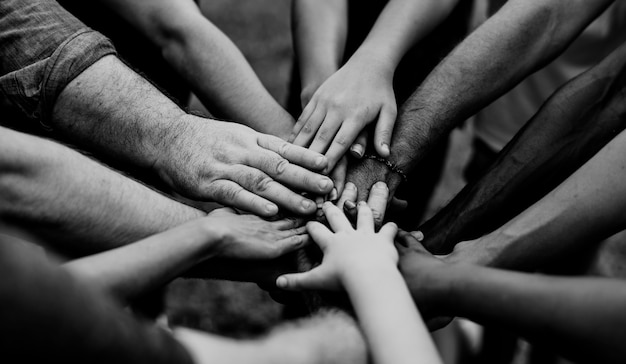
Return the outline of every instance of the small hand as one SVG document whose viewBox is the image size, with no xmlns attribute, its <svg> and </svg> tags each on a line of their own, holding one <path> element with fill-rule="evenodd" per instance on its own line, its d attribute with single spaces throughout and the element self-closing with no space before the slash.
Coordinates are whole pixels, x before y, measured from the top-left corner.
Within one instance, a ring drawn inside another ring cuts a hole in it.
<svg viewBox="0 0 626 364">
<path fill-rule="evenodd" d="M 386 158 L 389 154 L 389 144 L 397 113 L 397 107 L 392 83 L 393 71 L 388 69 L 384 64 L 365 57 L 354 57 L 318 88 L 303 111 L 295 126 L 290 139 L 297 145 L 310 147 L 313 151 L 325 153 L 329 162 L 327 170 L 332 170 L 337 162 L 347 151 L 366 125 L 376 120 L 375 147 L 378 153 Z"/>
<path fill-rule="evenodd" d="M 312 171 L 321 171 L 327 167 L 327 161 L 325 157 L 310 150 L 290 144 L 277 137 L 258 133 L 247 127 L 241 125 L 196 117 L 189 115 L 179 124 L 172 127 L 177 130 L 177 135 L 164 141 L 163 151 L 155 164 L 155 168 L 161 177 L 176 190 L 188 198 L 199 200 L 210 200 L 249 211 L 262 216 L 273 216 L 277 214 L 279 206 L 297 214 L 313 214 L 316 209 L 315 203 L 294 191 L 304 191 L 319 195 L 326 195 L 333 189 L 333 183 L 329 178 Z"/>
<path fill-rule="evenodd" d="M 312 238 L 320 247 L 324 254 L 322 264 L 307 272 L 283 275 L 277 279 L 276 283 L 279 288 L 292 290 L 313 289 L 339 290 L 343 285 L 342 281 L 349 272 L 357 267 L 369 267 L 375 265 L 388 264 L 395 267 L 398 261 L 398 254 L 392 243 L 397 231 L 396 225 L 392 223 L 387 224 L 376 234 L 374 230 L 374 223 L 371 209 L 364 203 L 360 203 L 356 231 L 340 209 L 326 201 L 323 207 L 326 217 L 334 233 L 318 222 L 311 222 L 307 223 L 307 229 Z"/>
<path fill-rule="evenodd" d="M 212 211 L 204 220 L 211 231 L 217 231 L 218 241 L 214 249 L 215 257 L 243 259 L 273 259 L 303 247 L 310 240 L 302 220 L 290 219 L 285 219 L 273 221 L 268 221 L 254 215 L 242 215 L 228 207 Z"/>
</svg>

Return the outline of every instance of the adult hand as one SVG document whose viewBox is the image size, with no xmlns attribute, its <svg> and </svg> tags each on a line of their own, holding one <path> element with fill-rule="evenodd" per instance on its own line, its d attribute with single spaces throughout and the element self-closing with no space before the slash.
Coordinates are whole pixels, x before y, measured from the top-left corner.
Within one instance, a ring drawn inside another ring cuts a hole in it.
<svg viewBox="0 0 626 364">
<path fill-rule="evenodd" d="M 320 154 L 288 143 L 277 137 L 258 133 L 245 126 L 187 115 L 180 123 L 172 126 L 177 130 L 174 136 L 164 141 L 155 168 L 163 180 L 184 196 L 198 200 L 210 200 L 249 211 L 262 216 L 275 216 L 278 212 L 280 207 L 301 215 L 314 213 L 316 209 L 315 203 L 299 194 L 299 190 L 318 195 L 326 195 L 333 189 L 333 183 L 329 178 L 312 171 L 321 171 L 328 166 L 326 158 Z"/>
<path fill-rule="evenodd" d="M 241 259 L 273 259 L 303 247 L 309 240 L 303 220 L 295 219 L 284 219 L 273 221 L 268 221 L 255 215 L 241 214 L 230 208 L 221 208 L 211 212 L 203 221 L 208 230 L 217 236 L 216 242 L 213 249 L 214 257 Z"/>
<path fill-rule="evenodd" d="M 429 329 L 434 330 L 445 326 L 453 319 L 449 317 L 439 316 L 443 313 L 437 311 L 439 297 L 445 294 L 444 285 L 442 281 L 441 269 L 446 269 L 447 265 L 441 257 L 434 256 L 430 253 L 422 246 L 421 241 L 425 238 L 420 231 L 412 232 L 400 231 L 396 239 L 396 247 L 400 255 L 399 262 L 399 268 L 404 278 L 414 300 L 428 325 Z"/>
<path fill-rule="evenodd" d="M 324 254 L 322 264 L 307 272 L 283 275 L 277 279 L 276 283 L 278 287 L 291 290 L 312 289 L 337 290 L 341 289 L 347 276 L 356 266 L 363 267 L 369 267 L 387 264 L 394 268 L 398 262 L 398 253 L 393 245 L 393 240 L 397 232 L 396 224 L 390 223 L 382 227 L 377 234 L 374 229 L 374 223 L 371 210 L 364 202 L 360 203 L 356 231 L 340 209 L 326 201 L 323 207 L 327 219 L 333 231 L 318 222 L 308 222 L 307 230 L 313 239 L 320 247 Z"/>
<path fill-rule="evenodd" d="M 290 141 L 297 145 L 310 147 L 313 151 L 325 153 L 329 162 L 327 171 L 332 170 L 337 162 L 347 151 L 366 125 L 376 120 L 375 147 L 378 153 L 386 158 L 389 154 L 389 145 L 397 114 L 397 107 L 392 83 L 393 79 L 393 69 L 384 62 L 375 58 L 355 54 L 344 66 L 319 87 L 303 111 L 294 128 Z"/>
<path fill-rule="evenodd" d="M 391 200 L 395 192 L 401 181 L 401 177 L 396 173 L 390 171 L 388 167 L 382 163 L 373 159 L 365 158 L 360 160 L 353 160 L 353 163 L 349 165 L 346 180 L 346 188 L 349 183 L 355 186 L 357 191 L 357 201 L 368 201 L 373 186 L 378 182 L 384 182 L 388 189 L 387 199 Z M 344 194 L 346 193 L 344 188 Z"/>
</svg>

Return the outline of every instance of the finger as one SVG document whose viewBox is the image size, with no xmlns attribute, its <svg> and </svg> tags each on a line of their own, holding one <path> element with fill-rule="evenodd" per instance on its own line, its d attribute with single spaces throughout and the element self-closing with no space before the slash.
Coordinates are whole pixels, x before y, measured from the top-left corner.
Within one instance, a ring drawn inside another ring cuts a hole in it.
<svg viewBox="0 0 626 364">
<path fill-rule="evenodd" d="M 336 205 L 340 208 L 344 208 L 344 205 L 346 201 L 351 201 L 354 203 L 356 202 L 357 194 L 357 189 L 354 183 L 348 181 L 345 185 L 344 189 L 339 200 Z"/>
<path fill-rule="evenodd" d="M 275 254 L 273 258 L 279 257 L 290 252 L 292 252 L 305 246 L 309 241 L 309 237 L 306 233 L 301 235 L 294 235 L 277 241 L 275 245 Z"/>
<path fill-rule="evenodd" d="M 276 181 L 266 174 L 254 168 L 242 165 L 230 168 L 226 173 L 232 181 L 237 183 L 248 191 L 258 196 L 260 196 L 272 202 L 281 207 L 298 214 L 310 214 L 314 213 L 316 209 L 314 201 L 306 198 L 301 195 L 294 192 Z"/>
<path fill-rule="evenodd" d="M 365 202 L 361 202 L 358 204 L 357 225 L 357 230 L 363 230 L 366 232 L 374 232 L 374 223 L 372 214 L 372 210 L 369 208 Z"/>
<path fill-rule="evenodd" d="M 293 143 L 295 139 L 298 135 L 302 129 L 315 110 L 317 104 L 309 102 L 303 110 L 294 127 L 290 136 L 288 140 L 289 142 Z"/>
<path fill-rule="evenodd" d="M 313 139 L 324 120 L 326 115 L 326 110 L 322 107 L 316 107 L 315 111 L 312 114 L 305 123 L 294 140 L 293 144 L 305 147 L 309 145 Z"/>
<path fill-rule="evenodd" d="M 356 123 L 346 121 L 342 125 L 332 141 L 325 155 L 327 157 L 328 163 L 327 170 L 332 170 L 340 159 L 345 155 L 352 142 L 356 139 L 360 131 Z M 320 129 L 321 134 L 322 129 Z"/>
<path fill-rule="evenodd" d="M 387 239 L 393 242 L 398 232 L 398 228 L 396 224 L 392 222 L 390 222 L 386 224 L 380 229 L 379 234 L 386 239 Z"/>
<path fill-rule="evenodd" d="M 248 191 L 235 182 L 228 180 L 218 180 L 211 183 L 207 195 L 211 196 L 214 201 L 227 206 L 231 206 L 265 217 L 270 217 L 278 214 L 278 206 L 274 203 L 262 197 Z"/>
<path fill-rule="evenodd" d="M 288 143 L 281 139 L 272 135 L 260 134 L 257 142 L 260 147 L 264 148 L 276 153 L 291 163 L 301 166 L 308 169 L 320 171 L 328 167 L 328 159 L 321 154 L 294 144 Z"/>
<path fill-rule="evenodd" d="M 326 202 L 323 206 L 323 210 L 327 219 L 329 224 L 334 232 L 348 231 L 353 230 L 352 226 L 342 211 L 335 206 L 331 202 Z"/>
<path fill-rule="evenodd" d="M 394 107 L 383 107 L 380 112 L 379 118 L 376 124 L 374 139 L 375 139 L 375 149 L 379 155 L 385 158 L 389 157 L 390 153 L 389 147 L 397 113 L 395 105 Z"/>
<path fill-rule="evenodd" d="M 420 231 L 413 231 L 409 233 L 418 241 L 421 242 L 424 240 L 424 234 Z"/>
<path fill-rule="evenodd" d="M 335 136 L 342 125 L 342 119 L 337 116 L 333 114 L 328 114 L 323 121 L 312 142 L 310 146 L 311 150 L 321 153 L 325 153 L 333 140 L 334 140 Z M 330 170 L 329 166 L 326 168 Z"/>
<path fill-rule="evenodd" d="M 250 155 L 247 162 L 249 166 L 260 170 L 279 182 L 290 186 L 297 190 L 301 190 L 313 193 L 317 195 L 326 195 L 333 189 L 333 183 L 331 179 L 327 177 L 291 163 L 274 152 L 259 148 L 259 152 Z"/>
<path fill-rule="evenodd" d="M 362 158 L 365 152 L 367 145 L 367 140 L 368 134 L 367 129 L 363 129 L 359 134 L 350 149 L 350 152 L 352 156 L 358 159 Z"/>
<path fill-rule="evenodd" d="M 426 251 L 424 247 L 421 244 L 418 239 L 410 233 L 402 230 L 398 233 L 397 237 L 399 243 L 405 247 L 410 249 L 412 251 Z"/>
<path fill-rule="evenodd" d="M 298 273 L 286 274 L 278 277 L 276 281 L 276 286 L 282 289 L 287 290 L 298 290 L 311 289 L 311 290 L 324 288 L 321 281 L 319 272 L 320 268 L 319 267 L 313 269 L 310 271 L 302 273 Z"/>
<path fill-rule="evenodd" d="M 336 201 L 342 193 L 344 188 L 347 172 L 348 162 L 346 157 L 344 155 L 339 161 L 336 165 L 332 172 L 330 176 L 334 183 L 334 195 L 331 190 L 331 195 L 329 199 L 332 201 Z"/>
<path fill-rule="evenodd" d="M 285 218 L 273 222 L 275 228 L 281 230 L 287 230 L 297 228 L 305 225 L 305 220 L 300 218 Z"/>
<path fill-rule="evenodd" d="M 306 224 L 307 230 L 311 237 L 319 247 L 323 250 L 325 249 L 329 240 L 332 239 L 333 233 L 325 226 L 318 222 L 312 221 Z"/>
<path fill-rule="evenodd" d="M 381 181 L 373 185 L 370 191 L 367 204 L 372 209 L 372 213 L 375 225 L 377 227 L 381 226 L 385 215 L 388 201 L 389 191 L 386 184 Z"/>
</svg>

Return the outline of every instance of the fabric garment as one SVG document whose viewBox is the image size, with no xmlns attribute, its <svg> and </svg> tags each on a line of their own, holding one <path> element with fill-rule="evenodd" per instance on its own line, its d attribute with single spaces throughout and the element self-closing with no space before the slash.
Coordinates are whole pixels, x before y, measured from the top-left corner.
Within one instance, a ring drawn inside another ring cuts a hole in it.
<svg viewBox="0 0 626 364">
<path fill-rule="evenodd" d="M 30 119 L 41 121 L 44 125 L 48 125 L 57 98 L 67 84 L 91 65 L 104 56 L 116 53 L 115 48 L 107 38 L 87 27 L 61 7 L 55 0 L 1 0 L 0 5 L 0 47 L 2 54 L 0 58 L 0 91 L 8 101 Z"/>
<path fill-rule="evenodd" d="M 178 364 L 193 363 L 185 348 L 164 330 L 152 325 L 140 323 L 103 293 L 86 285 L 24 243 L 10 240 L 0 234 L 0 328 L 0 353 L 7 362 L 36 363 L 155 363 L 174 363 Z"/>
<path fill-rule="evenodd" d="M 547 66 L 529 77 L 513 89 L 477 114 L 475 124 L 476 136 L 495 151 L 501 150 L 528 120 L 532 117 L 547 98 L 561 85 L 595 65 L 626 41 L 626 1 L 618 0 L 599 17 L 586 28 L 583 32 L 568 48 L 564 53 Z"/>
</svg>

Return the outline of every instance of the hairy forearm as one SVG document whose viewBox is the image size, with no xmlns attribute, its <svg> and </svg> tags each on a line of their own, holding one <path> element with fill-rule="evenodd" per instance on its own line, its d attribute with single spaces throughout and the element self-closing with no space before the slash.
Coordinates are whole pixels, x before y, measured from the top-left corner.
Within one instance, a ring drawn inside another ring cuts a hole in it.
<svg viewBox="0 0 626 364">
<path fill-rule="evenodd" d="M 348 18 L 348 0 L 295 0 L 292 4 L 294 43 L 303 88 L 309 87 L 316 88 L 331 75 L 338 70 L 343 60 L 347 34 Z"/>
<path fill-rule="evenodd" d="M 401 108 L 392 143 L 391 160 L 406 170 L 410 169 L 445 135 L 455 126 L 513 87 L 524 78 L 554 58 L 603 10 L 610 4 L 611 0 L 593 2 L 583 1 L 524 1 L 510 0 L 500 11 L 464 40 L 447 58 L 442 61 Z"/>
<path fill-rule="evenodd" d="M 0 162 L 3 172 L 0 176 L 1 193 L 0 198 L 0 215 L 5 222 L 18 226 L 46 241 L 52 240 L 57 248 L 71 254 L 82 255 L 106 250 L 133 242 L 203 215 L 200 211 L 174 201 L 67 148 L 55 143 L 2 128 L 0 132 Z"/>
<path fill-rule="evenodd" d="M 193 266 L 209 258 L 215 252 L 211 249 L 219 238 L 216 232 L 211 229 L 209 224 L 204 224 L 202 220 L 197 220 L 159 234 L 119 248 L 66 263 L 65 268 L 91 285 L 108 292 L 122 302 L 127 302 L 168 282 Z"/>
<path fill-rule="evenodd" d="M 624 73 L 626 69 L 626 47 L 621 47 L 596 66 L 559 89 L 506 147 L 483 177 L 463 190 L 442 210 L 420 228 L 426 235 L 425 246 L 438 253 L 446 253 L 458 242 L 479 237 L 497 228 L 532 204 L 560 183 L 597 152 L 626 126 L 623 116 L 626 111 L 624 104 Z"/>
<path fill-rule="evenodd" d="M 272 97 L 262 84 L 240 51 L 224 34 L 202 15 L 197 5 L 191 0 L 158 0 L 147 2 L 137 2 L 121 0 L 99 0 L 132 24 L 157 46 L 161 49 L 163 56 L 188 83 L 203 103 L 214 115 L 245 124 L 261 132 L 285 137 L 293 126 L 293 119 Z"/>
<path fill-rule="evenodd" d="M 396 267 L 377 267 L 369 265 L 360 269 L 353 269 L 345 274 L 344 284 L 358 317 L 369 345 L 375 363 L 413 363 L 417 362 L 430 363 L 441 362 L 427 329 L 412 300 L 407 287 Z"/>
<path fill-rule="evenodd" d="M 626 354 L 622 341 L 625 334 L 626 316 L 621 308 L 626 297 L 626 289 L 621 281 L 587 278 L 559 278 L 509 272 L 468 265 L 443 266 L 437 273 L 443 284 L 437 294 L 439 305 L 446 314 L 465 317 L 483 324 L 494 324 L 521 334 L 529 339 L 551 344 L 562 354 L 578 361 L 614 363 L 622 362 Z"/>
</svg>

